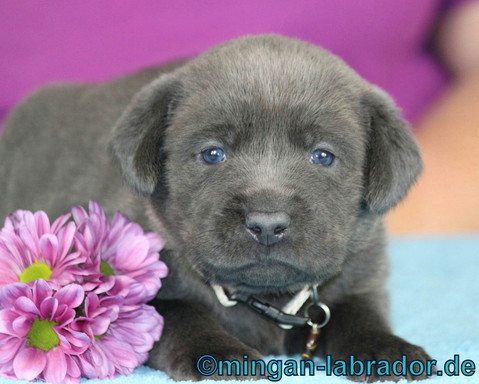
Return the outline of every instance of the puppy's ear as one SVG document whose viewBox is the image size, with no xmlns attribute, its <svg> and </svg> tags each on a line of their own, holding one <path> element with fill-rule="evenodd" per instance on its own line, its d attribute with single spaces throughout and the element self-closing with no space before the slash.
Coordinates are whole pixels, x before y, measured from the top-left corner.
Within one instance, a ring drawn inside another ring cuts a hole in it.
<svg viewBox="0 0 479 384">
<path fill-rule="evenodd" d="M 167 74 L 160 77 L 140 90 L 134 97 L 131 102 L 118 121 L 113 131 L 113 137 L 109 147 L 119 163 L 124 177 L 141 195 L 152 195 L 160 176 L 165 158 L 165 153 L 163 147 L 163 138 L 175 105 L 177 92 L 179 88 L 179 82 L 171 75 Z"/>
<path fill-rule="evenodd" d="M 368 122 L 368 141 L 365 168 L 365 182 L 364 197 L 367 208 L 376 213 L 381 214 L 393 207 L 404 197 L 422 170 L 422 162 L 419 149 L 405 121 L 400 118 L 396 107 L 392 100 L 382 91 L 372 87 L 363 99 L 364 106 L 366 110 Z"/>
</svg>

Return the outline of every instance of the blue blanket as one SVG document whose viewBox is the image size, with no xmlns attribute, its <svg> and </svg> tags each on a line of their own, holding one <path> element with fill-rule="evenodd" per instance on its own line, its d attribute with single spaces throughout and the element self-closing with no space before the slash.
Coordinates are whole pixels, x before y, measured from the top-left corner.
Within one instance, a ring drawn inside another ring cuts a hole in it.
<svg viewBox="0 0 479 384">
<path fill-rule="evenodd" d="M 389 287 L 391 299 L 391 312 L 395 333 L 411 342 L 423 346 L 437 362 L 437 369 L 443 372 L 442 376 L 431 377 L 427 382 L 434 383 L 479 383 L 479 236 L 465 237 L 433 238 L 404 238 L 391 241 L 390 252 L 392 266 Z M 162 372 L 158 372 L 146 367 L 140 367 L 132 375 L 109 380 L 91 380 L 91 384 L 100 382 L 120 384 L 127 383 L 149 384 L 174 383 Z M 323 372 L 315 372 L 314 376 L 283 376 L 281 382 L 302 384 L 315 383 L 349 383 L 344 377 L 328 376 Z M 9 383 L 20 383 L 19 381 L 0 379 L 0 384 Z M 283 355 L 268 358 L 287 360 Z M 258 382 L 262 384 L 272 382 L 265 379 Z M 325 363 L 317 360 L 320 365 Z M 447 365 L 445 372 L 443 364 Z"/>
</svg>

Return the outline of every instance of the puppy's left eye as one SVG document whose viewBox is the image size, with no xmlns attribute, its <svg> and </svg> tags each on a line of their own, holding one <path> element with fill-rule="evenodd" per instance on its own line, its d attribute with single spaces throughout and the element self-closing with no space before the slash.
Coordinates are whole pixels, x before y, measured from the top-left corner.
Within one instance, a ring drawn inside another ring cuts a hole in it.
<svg viewBox="0 0 479 384">
<path fill-rule="evenodd" d="M 315 164 L 319 164 L 325 166 L 330 166 L 333 162 L 335 158 L 335 157 L 331 152 L 321 149 L 317 149 L 311 153 L 311 162 Z"/>
<path fill-rule="evenodd" d="M 224 161 L 226 157 L 225 153 L 223 149 L 218 147 L 214 147 L 216 148 L 210 148 L 203 151 L 202 152 L 202 156 L 204 161 L 209 164 L 215 164 Z"/>
</svg>

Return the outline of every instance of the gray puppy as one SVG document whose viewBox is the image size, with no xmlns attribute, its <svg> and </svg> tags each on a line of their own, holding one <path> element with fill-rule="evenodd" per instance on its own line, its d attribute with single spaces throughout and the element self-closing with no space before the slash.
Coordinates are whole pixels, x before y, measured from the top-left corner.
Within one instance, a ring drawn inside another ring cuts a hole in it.
<svg viewBox="0 0 479 384">
<path fill-rule="evenodd" d="M 319 299 L 331 308 L 331 321 L 322 331 L 318 353 L 338 359 L 395 360 L 405 354 L 410 359 L 427 360 L 424 350 L 393 335 L 387 319 L 388 306 L 384 285 L 388 267 L 382 216 L 402 199 L 422 169 L 417 146 L 391 100 L 384 93 L 362 79 L 336 56 L 304 42 L 273 35 L 247 36 L 218 46 L 190 61 L 177 62 L 98 85 L 58 85 L 42 89 L 17 108 L 8 120 L 5 136 L 0 143 L 0 217 L 18 208 L 44 211 L 53 216 L 67 212 L 72 205 L 85 204 L 91 199 L 101 202 L 110 214 L 119 209 L 166 239 L 166 250 L 161 255 L 171 268 L 156 303 L 166 322 L 162 338 L 151 354 L 149 365 L 167 372 L 174 379 L 202 379 L 194 364 L 205 353 L 223 359 L 260 358 L 260 354 L 297 354 L 304 350 L 308 326 L 286 331 L 242 304 L 227 308 L 220 304 L 211 285 L 222 286 L 228 293 L 248 293 L 280 307 L 305 286 L 318 285 Z M 126 180 L 138 193 L 131 193 L 121 180 Z M 382 379 L 374 370 L 370 379 Z M 119 166 L 111 163 L 110 151 Z"/>
</svg>

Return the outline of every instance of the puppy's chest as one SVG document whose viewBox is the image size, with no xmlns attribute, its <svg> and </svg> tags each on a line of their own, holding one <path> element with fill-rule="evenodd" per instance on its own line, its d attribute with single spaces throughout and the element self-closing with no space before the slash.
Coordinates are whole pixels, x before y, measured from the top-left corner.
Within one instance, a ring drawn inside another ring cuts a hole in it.
<svg viewBox="0 0 479 384">
<path fill-rule="evenodd" d="M 240 303 L 234 307 L 227 308 L 221 307 L 217 307 L 217 316 L 220 323 L 229 333 L 237 338 L 247 345 L 257 350 L 263 354 L 281 354 L 285 352 L 284 344 L 287 331 L 283 330 L 271 321 L 252 311 Z"/>
</svg>

